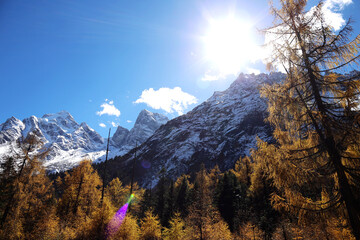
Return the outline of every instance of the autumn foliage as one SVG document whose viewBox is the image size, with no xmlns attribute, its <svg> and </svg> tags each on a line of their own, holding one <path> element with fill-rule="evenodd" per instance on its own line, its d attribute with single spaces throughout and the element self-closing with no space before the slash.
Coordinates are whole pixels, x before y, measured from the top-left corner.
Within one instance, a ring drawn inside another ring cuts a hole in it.
<svg viewBox="0 0 360 240">
<path fill-rule="evenodd" d="M 262 239 L 360 239 L 360 117 L 359 113 L 360 75 L 357 71 L 349 73 L 349 69 L 359 62 L 360 35 L 350 41 L 351 29 L 350 22 L 336 34 L 325 23 L 321 10 L 322 2 L 310 11 L 305 12 L 306 0 L 280 0 L 280 9 L 270 6 L 275 19 L 274 26 L 263 31 L 273 36 L 273 52 L 268 65 L 270 70 L 280 66 L 287 74 L 287 78 L 281 82 L 263 86 L 261 92 L 268 102 L 268 121 L 274 129 L 272 143 L 258 139 L 258 145 L 249 156 L 238 159 L 231 170 L 221 170 L 217 165 L 207 170 L 203 164 L 198 172 L 172 179 L 166 177 L 166 168 L 161 170 L 157 179 L 157 185 L 152 189 L 142 189 L 136 182 L 131 186 L 116 178 L 104 182 L 89 160 L 85 160 L 72 170 L 55 175 L 47 175 L 42 164 L 46 151 L 32 152 L 33 146 L 39 144 L 34 137 L 20 142 L 23 154 L 5 159 L 0 167 L 0 239 L 139 239 L 144 240 L 171 239 L 175 240 Z"/>
</svg>

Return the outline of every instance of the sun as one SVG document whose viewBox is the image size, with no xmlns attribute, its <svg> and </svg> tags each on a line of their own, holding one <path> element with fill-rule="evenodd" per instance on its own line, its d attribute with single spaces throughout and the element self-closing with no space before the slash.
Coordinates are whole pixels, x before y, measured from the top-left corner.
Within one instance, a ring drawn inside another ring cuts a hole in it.
<svg viewBox="0 0 360 240">
<path fill-rule="evenodd" d="M 238 74 L 241 68 L 247 62 L 252 60 L 257 51 L 252 36 L 253 26 L 248 22 L 231 16 L 224 19 L 210 19 L 208 29 L 203 39 L 205 55 L 205 59 L 210 62 L 214 70 L 223 75 Z"/>
</svg>

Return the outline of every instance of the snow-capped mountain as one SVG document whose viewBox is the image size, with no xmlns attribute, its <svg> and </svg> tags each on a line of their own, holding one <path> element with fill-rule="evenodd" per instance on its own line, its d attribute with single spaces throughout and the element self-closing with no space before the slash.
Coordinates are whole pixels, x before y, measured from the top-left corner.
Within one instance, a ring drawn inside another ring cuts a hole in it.
<svg viewBox="0 0 360 240">
<path fill-rule="evenodd" d="M 284 80 L 285 75 L 280 73 L 247 75 L 241 74 L 228 89 L 222 92 L 216 92 L 207 100 L 188 113 L 171 120 L 161 127 L 143 144 L 122 157 L 118 157 L 108 162 L 111 167 L 107 169 L 113 169 L 112 176 L 119 176 L 126 181 L 131 174 L 134 156 L 136 150 L 136 171 L 135 178 L 142 185 L 146 187 L 154 186 L 158 180 L 160 170 L 165 167 L 167 176 L 174 179 L 182 174 L 198 170 L 202 162 L 207 167 L 213 167 L 217 164 L 222 169 L 230 169 L 240 157 L 250 154 L 250 149 L 256 147 L 256 137 L 266 140 L 271 140 L 272 131 L 269 125 L 263 122 L 267 115 L 267 107 L 266 100 L 260 97 L 259 88 L 262 84 Z"/>
<path fill-rule="evenodd" d="M 169 119 L 165 116 L 161 114 L 157 113 L 153 113 L 149 111 L 144 109 L 139 114 L 133 128 L 129 132 L 129 130 L 120 126 L 117 129 L 111 140 L 112 146 L 119 148 L 118 152 L 115 156 L 123 155 L 132 149 L 138 144 L 139 145 L 144 142 L 162 125 L 166 123 Z"/>
<path fill-rule="evenodd" d="M 40 118 L 32 116 L 21 121 L 13 117 L 9 118 L 6 122 L 0 125 L 0 159 L 21 153 L 16 141 L 21 138 L 25 139 L 30 135 L 35 136 L 43 144 L 42 149 L 46 149 L 48 152 L 45 159 L 44 165 L 50 171 L 62 171 L 71 168 L 79 163 L 82 159 L 89 159 L 101 161 L 105 157 L 106 143 L 107 141 L 85 123 L 78 124 L 68 112 L 64 111 L 54 114 L 46 114 Z M 136 141 L 140 144 L 144 142 L 161 124 L 166 123 L 167 118 L 159 114 L 152 113 L 144 109 L 139 115 L 133 129 L 128 130 L 119 126 L 111 141 L 109 156 L 112 157 L 124 154 L 129 150 L 135 147 Z M 122 133 L 126 133 L 124 138 L 122 140 Z M 41 149 L 36 150 L 41 152 Z"/>
<path fill-rule="evenodd" d="M 238 158 L 250 154 L 250 149 L 256 147 L 256 137 L 269 141 L 272 137 L 272 130 L 264 121 L 267 115 L 266 108 L 266 100 L 260 97 L 259 89 L 262 84 L 281 81 L 286 75 L 279 73 L 248 75 L 241 74 L 226 91 L 216 92 L 207 100 L 188 113 L 168 121 L 165 116 L 145 110 L 141 111 L 134 126 L 131 130 L 119 126 L 110 140 L 110 147 L 109 158 L 115 158 L 108 161 L 110 174 L 114 177 L 118 176 L 125 181 L 131 176 L 134 156 L 136 152 L 136 171 L 135 178 L 141 185 L 147 187 L 154 186 L 158 180 L 161 168 L 166 168 L 166 175 L 174 179 L 182 174 L 197 171 L 203 162 L 207 168 L 217 165 L 224 170 L 232 167 Z M 88 158 L 101 162 L 105 157 L 106 141 L 85 123 L 78 124 L 69 113 L 64 111 L 56 114 L 47 114 L 40 118 L 32 116 L 22 121 L 12 117 L 0 126 L 0 159 L 19 151 L 15 143 L 17 139 L 33 135 L 42 141 L 49 152 L 45 161 L 45 165 L 49 171 L 63 171 L 75 166 L 81 159 Z"/>
</svg>

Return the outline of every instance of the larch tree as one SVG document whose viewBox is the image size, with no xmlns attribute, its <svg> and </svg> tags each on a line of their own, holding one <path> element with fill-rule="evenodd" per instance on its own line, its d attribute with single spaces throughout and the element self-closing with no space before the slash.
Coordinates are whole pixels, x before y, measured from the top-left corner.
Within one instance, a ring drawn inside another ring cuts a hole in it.
<svg viewBox="0 0 360 240">
<path fill-rule="evenodd" d="M 70 173 L 65 174 L 63 186 L 64 192 L 58 204 L 58 214 L 65 226 L 78 232 L 82 229 L 86 230 L 87 225 L 95 218 L 100 203 L 101 193 L 100 187 L 102 183 L 98 174 L 92 167 L 90 161 L 83 161 Z"/>
<path fill-rule="evenodd" d="M 52 218 L 54 224 L 53 226 L 56 230 L 56 223 L 54 214 L 55 210 L 53 206 L 54 199 L 53 188 L 52 183 L 46 174 L 45 169 L 39 161 L 35 158 L 30 160 L 29 165 L 25 170 L 26 174 L 29 177 L 23 180 L 27 182 L 27 185 L 23 184 L 23 188 L 22 191 L 26 198 L 22 199 L 24 205 L 21 213 L 24 219 L 23 223 L 23 227 L 26 234 L 25 238 L 30 239 L 35 238 L 34 234 L 36 229 L 40 227 L 43 223 L 48 221 Z"/>
<path fill-rule="evenodd" d="M 349 20 L 340 31 L 335 31 L 328 23 L 323 13 L 323 2 L 306 12 L 307 0 L 280 0 L 280 9 L 271 4 L 271 11 L 275 18 L 273 27 L 264 30 L 268 45 L 272 50 L 272 55 L 268 60 L 270 68 L 276 66 L 280 67 L 287 72 L 287 77 L 284 81 L 265 86 L 262 90 L 262 95 L 268 99 L 269 122 L 275 127 L 274 136 L 278 143 L 272 145 L 259 141 L 259 149 L 256 153 L 255 161 L 263 161 L 266 174 L 272 181 L 277 190 L 272 199 L 276 207 L 296 211 L 300 217 L 305 213 L 314 212 L 324 212 L 339 207 L 344 207 L 350 225 L 356 239 L 360 239 L 360 206 L 359 202 L 360 160 L 360 131 L 359 98 L 360 76 L 359 72 L 354 71 L 348 74 L 359 62 L 360 34 L 351 41 L 352 28 Z M 325 202 L 321 196 L 325 194 L 329 196 Z"/>
<path fill-rule="evenodd" d="M 186 222 L 190 224 L 193 228 L 195 232 L 194 233 L 197 237 L 197 238 L 202 240 L 206 239 L 207 231 L 211 225 L 216 211 L 213 205 L 213 201 L 211 193 L 209 188 L 210 184 L 210 180 L 206 169 L 204 165 L 202 165 L 201 169 L 196 175 L 194 187 L 194 198 L 193 202 L 189 207 L 189 213 Z"/>
<path fill-rule="evenodd" d="M 141 205 L 140 205 L 142 202 L 145 190 L 138 185 L 136 181 L 135 183 L 134 181 L 132 189 L 132 194 L 133 192 L 134 196 L 131 201 L 129 205 L 128 212 L 135 216 L 139 216 L 141 213 Z M 126 201 L 129 199 L 131 190 L 131 185 L 126 185 L 124 188 L 124 190 L 126 194 Z"/>
<path fill-rule="evenodd" d="M 9 214 L 13 209 L 17 203 L 16 198 L 20 190 L 20 188 L 27 185 L 27 180 L 30 176 L 26 172 L 27 169 L 29 174 L 29 165 L 31 170 L 30 173 L 35 169 L 30 166 L 32 166 L 31 161 L 37 162 L 38 158 L 43 156 L 43 154 L 38 154 L 31 157 L 32 152 L 36 147 L 40 147 L 42 143 L 35 134 L 29 134 L 26 139 L 21 138 L 17 140 L 17 144 L 20 150 L 20 154 L 18 152 L 14 158 L 10 157 L 7 161 L 4 162 L 3 169 L 1 176 L 2 182 L 1 195 L 7 195 L 0 205 L 0 207 L 5 206 L 1 209 L 0 230 L 6 221 Z M 16 163 L 20 163 L 18 167 Z"/>
<path fill-rule="evenodd" d="M 241 158 L 237 161 L 236 162 L 234 167 L 235 168 L 230 170 L 239 180 L 241 183 L 247 185 L 245 186 L 250 186 L 250 177 L 252 169 L 252 164 L 250 158 L 246 156 L 247 157 Z"/>
<path fill-rule="evenodd" d="M 236 239 L 246 240 L 248 239 L 259 240 L 264 239 L 264 234 L 262 230 L 257 226 L 256 225 L 251 223 L 252 222 L 247 222 L 247 223 L 239 227 L 238 234 L 237 232 L 238 237 Z"/>
<path fill-rule="evenodd" d="M 118 179 L 120 178 L 114 178 L 106 187 L 105 192 L 105 196 L 109 198 L 114 206 L 114 207 L 119 208 L 124 204 L 125 204 L 128 196 L 128 191 L 123 187 L 122 182 Z"/>
<path fill-rule="evenodd" d="M 0 195 L 1 207 L 0 212 L 1 216 L 0 233 L 0 238 L 12 239 L 31 238 L 39 223 L 43 221 L 51 210 L 52 196 L 53 196 L 52 185 L 46 175 L 40 159 L 43 156 L 42 153 L 35 154 L 35 153 L 30 154 L 35 145 L 41 145 L 40 141 L 32 135 L 29 135 L 28 139 L 21 141 L 19 145 L 23 152 L 19 154 L 18 159 L 10 158 L 2 164 L 3 169 L 0 175 L 1 184 Z M 20 166 L 16 167 L 16 162 L 20 162 Z"/>
<path fill-rule="evenodd" d="M 158 216 L 154 215 L 152 211 L 150 210 L 149 210 L 145 213 L 145 217 L 141 220 L 140 235 L 140 239 L 143 240 L 156 240 L 161 239 L 161 225 Z"/>
<path fill-rule="evenodd" d="M 202 163 L 201 169 L 196 175 L 194 187 L 194 196 L 192 204 L 189 207 L 189 213 L 186 219 L 186 223 L 192 230 L 194 238 L 203 240 L 206 239 L 220 239 L 215 237 L 218 233 L 216 232 L 220 229 L 224 230 L 224 237 L 228 232 L 231 235 L 229 228 L 226 222 L 222 219 L 218 210 L 213 202 L 212 193 L 215 189 L 211 189 L 211 183 L 210 176 Z"/>
<path fill-rule="evenodd" d="M 186 234 L 185 223 L 183 219 L 181 218 L 180 213 L 176 212 L 169 222 L 169 228 L 164 228 L 163 234 L 163 238 L 166 240 L 182 240 L 186 238 Z"/>
<path fill-rule="evenodd" d="M 125 218 L 118 231 L 113 238 L 107 238 L 110 239 L 131 240 L 135 240 L 139 239 L 139 227 L 137 222 L 137 218 L 131 215 L 132 214 L 127 214 Z"/>
</svg>

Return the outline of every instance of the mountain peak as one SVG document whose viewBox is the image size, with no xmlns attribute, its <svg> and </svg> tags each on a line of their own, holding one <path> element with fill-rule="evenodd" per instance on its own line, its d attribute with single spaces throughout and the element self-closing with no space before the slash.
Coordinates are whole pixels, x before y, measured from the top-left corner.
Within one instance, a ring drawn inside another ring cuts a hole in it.
<svg viewBox="0 0 360 240">
<path fill-rule="evenodd" d="M 11 146 L 18 139 L 22 137 L 25 138 L 29 135 L 35 135 L 41 139 L 48 151 L 44 164 L 49 171 L 66 170 L 76 165 L 80 161 L 85 158 L 90 158 L 94 160 L 98 159 L 103 154 L 104 142 L 102 137 L 85 123 L 79 124 L 74 120 L 70 113 L 66 111 L 61 111 L 61 112 L 50 114 L 45 114 L 42 118 L 38 118 L 35 116 L 31 116 L 21 121 L 13 117 L 9 118 L 6 122 L 0 125 L 0 143 L 5 152 L 0 152 L 0 159 L 12 151 L 18 151 Z"/>
<path fill-rule="evenodd" d="M 73 119 L 72 115 L 68 112 L 64 110 L 61 111 L 56 113 L 45 114 L 41 117 L 44 118 L 66 118 Z"/>
<path fill-rule="evenodd" d="M 136 123 L 139 119 L 146 118 L 150 118 L 155 114 L 145 109 L 143 109 L 139 114 L 135 123 L 136 125 Z"/>
<path fill-rule="evenodd" d="M 143 109 L 139 114 L 136 120 L 135 125 L 144 124 L 148 125 L 152 123 L 161 124 L 155 128 L 157 128 L 161 125 L 166 123 L 169 119 L 164 115 L 158 113 L 154 113 L 149 111 L 145 109 Z"/>
<path fill-rule="evenodd" d="M 9 118 L 8 118 L 2 126 L 2 129 L 0 130 L 5 130 L 11 128 L 19 126 L 22 126 L 23 125 L 22 121 L 18 119 L 13 116 Z"/>
<path fill-rule="evenodd" d="M 149 115 L 153 114 L 153 113 L 146 109 L 144 109 L 140 111 L 139 115 L 142 114 L 149 114 Z"/>
<path fill-rule="evenodd" d="M 130 150 L 136 146 L 136 144 L 141 144 L 147 140 L 159 127 L 167 122 L 168 118 L 162 114 L 156 113 L 151 112 L 145 109 L 143 109 L 139 114 L 137 118 L 133 128 L 129 131 L 128 129 L 119 126 L 116 131 L 112 138 L 112 145 L 120 148 L 119 155 L 126 153 Z"/>
<path fill-rule="evenodd" d="M 121 126 L 118 126 L 116 131 L 113 136 L 111 140 L 112 140 L 112 145 L 113 145 L 117 147 L 122 147 L 125 143 L 126 145 L 126 139 L 128 136 L 130 131 L 127 129 Z"/>
<path fill-rule="evenodd" d="M 161 127 L 146 141 L 136 149 L 137 163 L 137 172 L 136 181 L 143 186 L 152 187 L 158 181 L 157 174 L 162 168 L 166 168 L 166 176 L 174 179 L 182 174 L 187 174 L 198 170 L 203 163 L 208 169 L 217 165 L 224 170 L 231 168 L 239 158 L 250 154 L 251 149 L 256 147 L 257 137 L 270 142 L 272 135 L 271 127 L 264 120 L 267 116 L 267 107 L 266 100 L 260 97 L 259 88 L 262 84 L 280 81 L 284 78 L 284 74 L 278 73 L 276 74 L 242 74 L 224 91 L 215 92 L 208 100 L 200 104 L 191 111 L 181 116 L 171 120 Z M 123 172 L 117 173 L 126 180 L 129 175 L 129 165 L 134 157 L 134 150 L 121 157 L 121 168 Z M 144 162 L 149 162 L 151 167 L 145 168 L 140 164 Z"/>
</svg>

